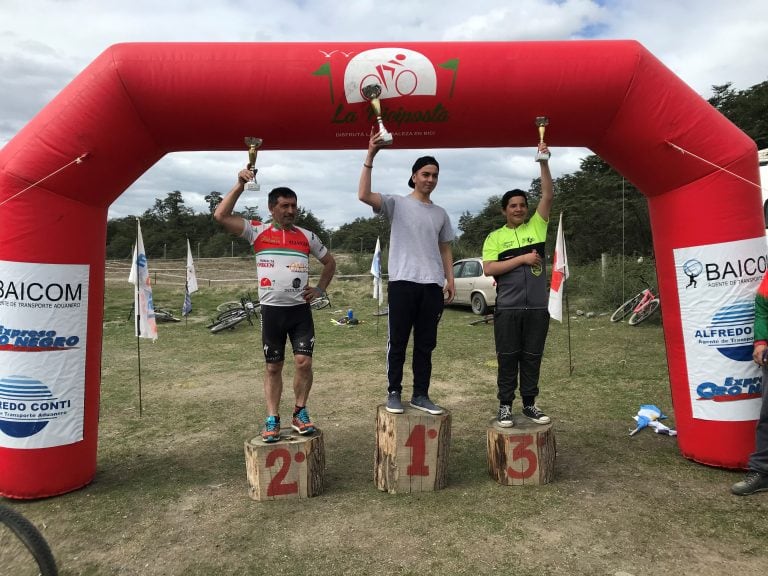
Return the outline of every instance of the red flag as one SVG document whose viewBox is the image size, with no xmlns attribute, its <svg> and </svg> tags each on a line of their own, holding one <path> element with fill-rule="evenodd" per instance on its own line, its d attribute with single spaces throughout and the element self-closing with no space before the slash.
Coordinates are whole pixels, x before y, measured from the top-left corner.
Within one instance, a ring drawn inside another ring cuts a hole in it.
<svg viewBox="0 0 768 576">
<path fill-rule="evenodd" d="M 551 317 L 562 323 L 562 310 L 564 283 L 569 276 L 567 257 L 564 240 L 562 226 L 562 213 L 561 213 L 558 227 L 554 257 L 553 261 L 549 303 L 548 308 Z"/>
</svg>

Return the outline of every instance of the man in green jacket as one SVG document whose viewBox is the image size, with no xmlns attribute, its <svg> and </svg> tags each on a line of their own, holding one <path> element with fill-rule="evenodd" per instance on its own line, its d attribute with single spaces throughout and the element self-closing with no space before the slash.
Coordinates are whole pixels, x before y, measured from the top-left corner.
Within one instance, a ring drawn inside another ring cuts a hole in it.
<svg viewBox="0 0 768 576">
<path fill-rule="evenodd" d="M 742 496 L 768 490 L 768 391 L 768 318 L 768 274 L 765 274 L 755 298 L 754 336 L 753 361 L 762 367 L 762 402 L 758 421 L 756 429 L 755 448 L 748 461 L 748 471 L 744 479 L 734 484 L 731 488 L 733 494 Z"/>
</svg>

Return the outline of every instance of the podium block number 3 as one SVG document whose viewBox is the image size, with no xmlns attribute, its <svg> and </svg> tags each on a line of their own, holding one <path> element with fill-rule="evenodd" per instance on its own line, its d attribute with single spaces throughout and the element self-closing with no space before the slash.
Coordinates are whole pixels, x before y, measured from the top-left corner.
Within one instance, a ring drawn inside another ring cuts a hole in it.
<svg viewBox="0 0 768 576">
<path fill-rule="evenodd" d="M 505 469 L 509 478 L 516 479 L 525 479 L 531 477 L 536 471 L 538 467 L 537 453 L 530 448 L 534 443 L 534 436 L 526 434 L 527 435 L 506 436 L 508 461 L 512 464 Z M 509 449 L 511 446 L 511 454 Z"/>
</svg>

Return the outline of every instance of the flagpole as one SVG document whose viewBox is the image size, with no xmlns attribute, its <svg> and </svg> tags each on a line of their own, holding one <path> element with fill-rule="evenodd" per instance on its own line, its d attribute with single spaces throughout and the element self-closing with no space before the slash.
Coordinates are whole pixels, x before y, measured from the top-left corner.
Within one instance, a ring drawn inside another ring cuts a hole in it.
<svg viewBox="0 0 768 576">
<path fill-rule="evenodd" d="M 140 342 L 140 338 L 141 337 L 137 336 L 137 349 L 138 371 L 138 383 L 139 405 L 139 412 L 140 418 L 142 415 L 142 390 L 141 367 Z M 137 317 L 137 328 L 140 321 L 140 317 Z"/>
<path fill-rule="evenodd" d="M 134 303 L 135 323 L 135 329 L 137 345 L 137 357 L 138 379 L 139 411 L 140 418 L 142 415 L 143 410 L 142 403 L 142 390 L 141 367 L 140 340 L 140 331 L 141 327 L 140 320 L 140 306 L 138 305 L 139 297 L 139 284 L 137 280 L 135 286 L 135 298 Z M 132 266 L 135 277 L 138 280 L 138 238 L 135 246 Z"/>
<path fill-rule="evenodd" d="M 569 376 L 573 376 L 572 375 L 574 368 L 572 360 L 571 335 L 571 329 L 569 307 L 568 294 L 568 290 L 566 285 L 564 283 L 563 287 L 565 300 L 565 304 L 567 320 L 567 330 L 568 346 L 569 368 Z"/>
</svg>

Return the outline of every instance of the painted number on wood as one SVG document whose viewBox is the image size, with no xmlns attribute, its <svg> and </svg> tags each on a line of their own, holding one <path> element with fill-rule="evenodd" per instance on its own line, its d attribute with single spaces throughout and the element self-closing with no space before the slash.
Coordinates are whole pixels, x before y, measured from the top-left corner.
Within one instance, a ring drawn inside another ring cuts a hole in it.
<svg viewBox="0 0 768 576">
<path fill-rule="evenodd" d="M 266 468 L 272 468 L 278 459 L 281 461 L 277 472 L 269 483 L 267 490 L 267 496 L 270 497 L 298 493 L 298 482 L 283 482 L 288 474 L 292 462 L 290 453 L 287 449 L 281 448 L 270 451 L 266 458 Z M 299 452 L 295 456 L 296 462 L 301 463 L 304 459 L 304 454 Z"/>
<path fill-rule="evenodd" d="M 427 430 L 423 424 L 414 426 L 406 442 L 405 446 L 411 448 L 411 461 L 407 468 L 407 476 L 429 476 L 429 467 L 426 463 L 426 448 L 427 438 L 434 440 L 437 436 L 436 430 L 432 429 Z"/>
<path fill-rule="evenodd" d="M 508 452 L 508 461 L 514 464 L 518 464 L 514 470 L 512 466 L 507 466 L 507 476 L 513 479 L 523 479 L 531 477 L 536 471 L 538 465 L 536 452 L 530 449 L 530 446 L 534 444 L 534 437 L 531 435 L 516 435 L 506 437 L 508 447 L 512 445 L 511 456 Z M 519 465 L 520 461 L 525 461 L 522 467 Z"/>
</svg>

